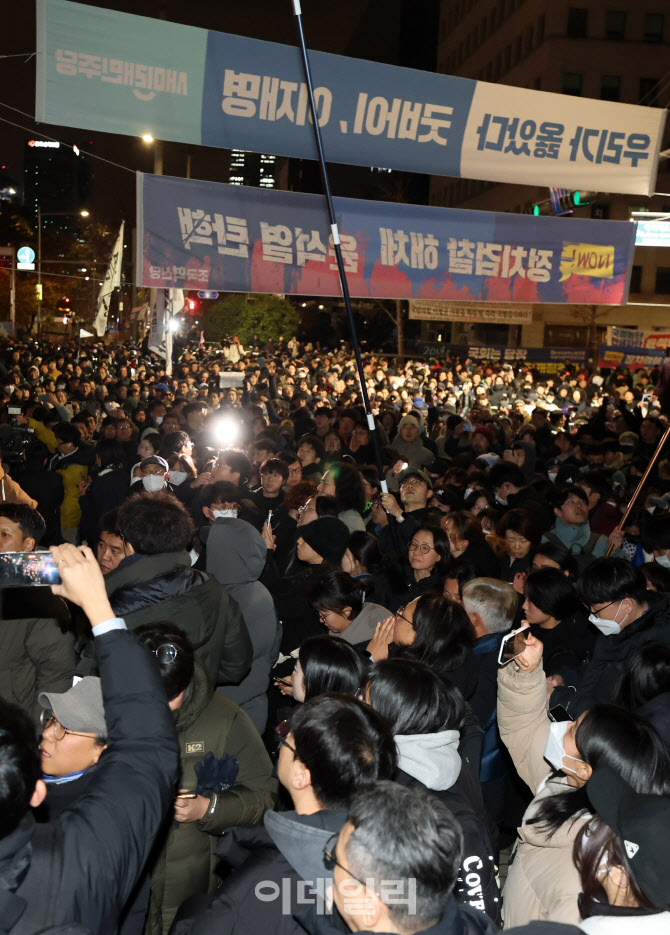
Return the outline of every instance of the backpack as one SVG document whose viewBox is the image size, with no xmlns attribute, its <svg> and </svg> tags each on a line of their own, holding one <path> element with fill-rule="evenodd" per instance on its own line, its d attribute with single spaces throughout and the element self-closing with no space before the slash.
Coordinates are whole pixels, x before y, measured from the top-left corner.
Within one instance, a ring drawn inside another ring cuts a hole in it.
<svg viewBox="0 0 670 935">
<path fill-rule="evenodd" d="M 549 542 L 567 552 L 574 558 L 580 574 L 591 564 L 596 560 L 592 553 L 597 543 L 601 537 L 600 533 L 591 532 L 587 542 L 578 554 L 570 552 L 558 536 L 552 532 L 548 532 L 544 534 L 544 539 Z"/>
</svg>

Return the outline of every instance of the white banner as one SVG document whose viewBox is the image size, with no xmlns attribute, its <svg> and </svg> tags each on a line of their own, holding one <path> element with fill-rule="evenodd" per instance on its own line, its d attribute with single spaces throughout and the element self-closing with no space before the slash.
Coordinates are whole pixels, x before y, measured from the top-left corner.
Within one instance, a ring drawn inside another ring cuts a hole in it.
<svg viewBox="0 0 670 935">
<path fill-rule="evenodd" d="M 511 303 L 459 303 L 435 300 L 410 300 L 408 318 L 416 320 L 453 321 L 472 323 L 527 324 L 532 323 L 532 306 L 528 305 Z"/>
<path fill-rule="evenodd" d="M 124 221 L 122 222 L 119 233 L 105 277 L 99 292 L 97 310 L 93 325 L 97 335 L 101 338 L 105 334 L 111 298 L 115 288 L 120 288 L 123 247 Z"/>
</svg>

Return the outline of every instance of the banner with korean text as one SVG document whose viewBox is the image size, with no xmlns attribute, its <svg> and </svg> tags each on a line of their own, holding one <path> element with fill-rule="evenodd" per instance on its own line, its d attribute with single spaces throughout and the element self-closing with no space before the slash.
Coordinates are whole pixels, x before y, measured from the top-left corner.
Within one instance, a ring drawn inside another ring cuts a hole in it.
<svg viewBox="0 0 670 935">
<path fill-rule="evenodd" d="M 634 247 L 635 223 L 628 222 L 564 219 L 336 198 L 335 204 L 350 292 L 355 297 L 448 299 L 459 302 L 569 303 L 621 305 L 626 303 Z M 138 284 L 151 287 L 324 296 L 341 294 L 329 224 L 322 196 L 199 181 L 138 173 L 137 262 Z"/>
<path fill-rule="evenodd" d="M 599 347 L 598 366 L 602 368 L 610 368 L 623 367 L 634 370 L 645 369 L 651 369 L 657 366 L 662 366 L 666 356 L 662 349 L 636 347 L 629 345 L 616 345 L 612 346 L 601 344 Z"/>
<path fill-rule="evenodd" d="M 666 349 L 670 344 L 670 331 L 656 331 L 624 328 L 615 326 L 608 326 L 606 333 L 606 345 L 623 349 L 640 348 L 648 350 Z"/>
<path fill-rule="evenodd" d="M 455 177 L 643 195 L 653 194 L 666 110 L 505 86 L 317 52 L 309 53 L 326 156 L 329 161 Z M 151 133 L 153 138 L 302 158 L 317 158 L 300 56 L 297 48 L 60 0 L 37 0 L 37 53 L 36 120 L 43 122 L 136 136 Z"/>
</svg>

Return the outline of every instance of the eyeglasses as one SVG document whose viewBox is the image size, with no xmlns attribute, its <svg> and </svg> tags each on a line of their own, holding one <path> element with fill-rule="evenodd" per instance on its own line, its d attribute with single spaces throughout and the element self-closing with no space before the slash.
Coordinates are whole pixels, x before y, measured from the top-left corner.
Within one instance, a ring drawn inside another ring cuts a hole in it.
<svg viewBox="0 0 670 935">
<path fill-rule="evenodd" d="M 598 617 L 600 617 L 601 613 L 609 607 L 615 603 L 620 599 L 616 599 L 611 601 L 605 605 L 597 611 L 590 605 L 588 604 L 585 605 L 589 611 L 589 612 Z"/>
<path fill-rule="evenodd" d="M 410 552 L 414 551 L 418 549 L 422 554 L 427 555 L 430 551 L 434 550 L 434 546 L 429 546 L 425 543 L 420 544 L 413 541 L 408 546 Z"/>
<path fill-rule="evenodd" d="M 298 467 L 289 468 L 289 474 L 297 474 L 302 472 L 302 466 Z"/>
<path fill-rule="evenodd" d="M 393 614 L 394 619 L 400 618 L 405 620 L 407 622 L 413 627 L 413 622 L 402 613 L 406 608 L 406 606 L 402 606 L 397 612 Z"/>
<path fill-rule="evenodd" d="M 275 729 L 275 738 L 278 750 L 282 745 L 287 747 L 297 757 L 297 751 L 286 739 L 289 733 L 290 733 L 291 725 L 290 719 L 286 719 L 279 723 Z"/>
<path fill-rule="evenodd" d="M 335 848 L 339 833 L 337 833 L 330 838 L 324 847 L 323 854 L 323 861 L 325 869 L 331 872 L 334 870 L 335 866 L 339 866 L 349 877 L 357 882 L 366 889 L 367 883 L 355 876 L 351 873 L 350 869 L 341 863 L 335 855 Z"/>
<path fill-rule="evenodd" d="M 172 643 L 166 643 L 158 646 L 154 651 L 158 661 L 161 665 L 166 665 L 174 662 L 178 655 L 178 648 Z"/>
<path fill-rule="evenodd" d="M 67 733 L 76 736 L 95 738 L 96 734 L 93 732 L 82 732 L 66 729 L 57 719 L 53 713 L 46 710 L 41 711 L 40 719 L 43 730 L 53 729 L 55 740 L 61 742 Z"/>
</svg>

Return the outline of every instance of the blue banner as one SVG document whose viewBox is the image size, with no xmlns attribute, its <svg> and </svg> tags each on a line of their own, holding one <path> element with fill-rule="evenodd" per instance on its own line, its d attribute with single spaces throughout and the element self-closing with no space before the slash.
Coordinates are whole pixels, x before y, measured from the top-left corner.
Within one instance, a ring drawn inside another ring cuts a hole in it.
<svg viewBox="0 0 670 935">
<path fill-rule="evenodd" d="M 327 159 L 338 162 L 455 177 L 648 195 L 653 194 L 666 110 L 588 99 L 471 80 L 316 52 L 310 53 L 318 115 Z M 302 158 L 316 157 L 300 54 L 296 47 L 230 35 L 61 0 L 38 0 L 36 120 L 136 136 L 150 132 L 155 138 Z"/>
<path fill-rule="evenodd" d="M 350 292 L 356 297 L 418 298 L 476 301 L 534 303 L 626 304 L 636 225 L 626 222 L 565 219 L 335 198 L 335 204 Z M 306 295 L 337 295 L 342 294 L 323 196 L 138 174 L 137 268 L 142 286 Z"/>
<path fill-rule="evenodd" d="M 660 349 L 637 347 L 632 347 L 628 345 L 600 345 L 598 365 L 602 368 L 614 368 L 621 367 L 631 369 L 651 369 L 656 366 L 662 366 L 665 359 L 665 349 Z"/>
</svg>

